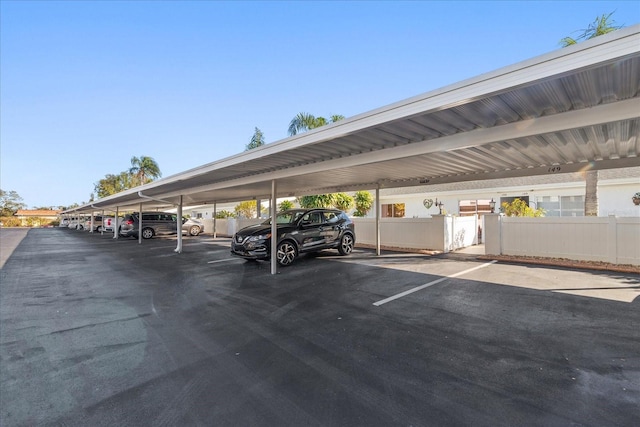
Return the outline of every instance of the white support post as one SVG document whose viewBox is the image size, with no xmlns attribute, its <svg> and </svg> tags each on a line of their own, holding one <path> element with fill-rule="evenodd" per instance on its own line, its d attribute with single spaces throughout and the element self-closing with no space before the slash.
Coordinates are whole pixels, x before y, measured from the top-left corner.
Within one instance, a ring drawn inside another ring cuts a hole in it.
<svg viewBox="0 0 640 427">
<path fill-rule="evenodd" d="M 217 226 L 216 222 L 217 214 L 217 202 L 214 202 L 213 219 L 213 238 L 215 239 L 217 236 Z"/>
<path fill-rule="evenodd" d="M 104 217 L 105 213 L 104 208 L 101 212 L 102 223 L 101 228 L 101 233 L 100 231 L 101 236 L 104 235 Z"/>
<path fill-rule="evenodd" d="M 141 244 L 142 242 L 142 223 L 143 219 L 142 210 L 143 209 L 142 202 L 139 203 L 138 222 L 138 243 Z"/>
<path fill-rule="evenodd" d="M 174 252 L 182 253 L 183 244 L 182 231 L 182 227 L 183 205 L 183 197 L 182 194 L 179 198 L 179 203 L 177 209 L 177 216 L 176 220 L 177 232 L 177 246 Z"/>
<path fill-rule="evenodd" d="M 375 204 L 376 214 L 375 218 L 376 248 L 376 255 L 379 256 L 381 255 L 381 249 L 380 222 L 381 207 L 380 200 L 380 185 L 378 184 L 376 188 L 376 194 L 375 198 L 376 198 Z"/>
<path fill-rule="evenodd" d="M 119 233 L 118 219 L 119 217 L 119 207 L 116 206 L 115 214 L 114 219 L 113 231 L 114 235 L 113 237 L 114 239 L 118 239 Z"/>
<path fill-rule="evenodd" d="M 276 210 L 277 188 L 276 181 L 274 178 L 271 182 L 271 201 L 270 205 L 271 219 L 271 246 L 270 250 L 271 256 L 271 274 L 273 275 L 277 274 L 277 247 L 278 237 L 276 219 Z"/>
</svg>

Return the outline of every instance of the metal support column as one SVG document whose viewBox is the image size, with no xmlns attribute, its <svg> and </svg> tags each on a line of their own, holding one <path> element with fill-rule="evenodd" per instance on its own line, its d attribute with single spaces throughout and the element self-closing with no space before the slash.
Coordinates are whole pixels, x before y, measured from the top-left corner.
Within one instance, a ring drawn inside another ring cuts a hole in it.
<svg viewBox="0 0 640 427">
<path fill-rule="evenodd" d="M 215 239 L 217 236 L 217 226 L 216 222 L 217 214 L 217 202 L 214 202 L 213 217 L 213 238 Z"/>
<path fill-rule="evenodd" d="M 277 249 L 278 237 L 276 215 L 276 200 L 277 188 L 276 181 L 274 178 L 271 182 L 271 200 L 270 204 L 271 222 L 271 246 L 270 250 L 271 256 L 271 274 L 273 275 L 277 274 Z"/>
<path fill-rule="evenodd" d="M 380 188 L 379 183 L 376 188 L 376 197 L 375 195 L 376 200 L 375 204 L 376 214 L 375 220 L 376 236 L 376 255 L 380 256 L 381 252 L 380 245 L 381 245 L 380 230 L 380 215 L 381 211 L 380 196 Z"/>
<path fill-rule="evenodd" d="M 113 237 L 114 239 L 118 239 L 119 233 L 118 219 L 119 217 L 119 207 L 116 207 L 114 219 L 113 230 L 114 235 Z"/>
<path fill-rule="evenodd" d="M 138 243 L 141 244 L 142 242 L 142 226 L 143 218 L 142 211 L 143 207 L 142 202 L 139 203 L 138 222 Z"/>
<path fill-rule="evenodd" d="M 174 251 L 178 253 L 182 253 L 183 244 L 182 227 L 183 205 L 183 197 L 182 194 L 179 198 L 179 203 L 177 207 L 177 219 L 176 217 L 177 225 L 176 223 L 177 229 L 177 246 Z"/>
</svg>

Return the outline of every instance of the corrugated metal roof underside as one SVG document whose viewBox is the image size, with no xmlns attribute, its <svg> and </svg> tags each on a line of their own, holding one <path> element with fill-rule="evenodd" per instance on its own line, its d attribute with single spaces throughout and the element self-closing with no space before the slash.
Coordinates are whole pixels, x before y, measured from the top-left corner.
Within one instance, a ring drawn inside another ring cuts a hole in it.
<svg viewBox="0 0 640 427">
<path fill-rule="evenodd" d="M 582 113 L 619 105 L 638 98 L 640 90 L 640 53 L 631 55 L 505 89 L 398 118 L 336 134 L 318 129 L 305 136 L 267 146 L 172 177 L 142 187 L 144 194 L 176 202 L 177 195 L 183 195 L 185 203 L 233 201 L 270 195 L 272 179 L 277 178 L 278 196 L 311 194 L 330 191 L 417 185 L 427 183 L 441 183 L 560 172 L 572 172 L 581 169 L 640 166 L 640 111 L 625 119 L 576 126 L 572 118 Z M 563 129 L 527 135 L 526 127 L 549 118 L 566 117 Z M 114 203 L 124 205 L 141 201 L 135 190 L 97 202 L 105 206 Z M 478 142 L 473 138 L 484 130 L 511 129 L 507 138 Z M 343 127 L 340 122 L 332 126 L 334 132 L 349 124 L 354 120 L 347 119 Z M 443 143 L 457 137 L 463 141 L 449 146 Z M 517 132 L 521 123 L 523 132 Z M 468 134 L 469 142 L 463 140 Z"/>
</svg>

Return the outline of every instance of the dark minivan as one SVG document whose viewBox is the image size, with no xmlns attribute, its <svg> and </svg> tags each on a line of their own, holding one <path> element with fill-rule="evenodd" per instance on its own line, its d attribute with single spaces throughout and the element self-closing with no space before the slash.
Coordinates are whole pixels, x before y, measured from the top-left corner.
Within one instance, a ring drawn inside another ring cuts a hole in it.
<svg viewBox="0 0 640 427">
<path fill-rule="evenodd" d="M 286 266 L 291 264 L 299 254 L 326 249 L 337 249 L 341 255 L 349 255 L 353 250 L 355 243 L 355 233 L 354 224 L 344 212 L 336 209 L 324 209 L 296 209 L 284 211 L 277 214 L 276 219 L 278 234 L 277 252 L 276 256 L 278 264 Z M 240 230 L 235 234 L 231 243 L 231 254 L 250 260 L 270 259 L 271 231 L 271 218 L 263 223 L 246 227 Z"/>
<path fill-rule="evenodd" d="M 142 229 L 141 234 L 143 239 L 149 239 L 157 235 L 172 234 L 177 234 L 177 215 L 165 212 L 142 212 Z M 139 212 L 125 215 L 119 227 L 119 234 L 124 237 L 131 237 L 138 238 L 139 226 Z"/>
</svg>

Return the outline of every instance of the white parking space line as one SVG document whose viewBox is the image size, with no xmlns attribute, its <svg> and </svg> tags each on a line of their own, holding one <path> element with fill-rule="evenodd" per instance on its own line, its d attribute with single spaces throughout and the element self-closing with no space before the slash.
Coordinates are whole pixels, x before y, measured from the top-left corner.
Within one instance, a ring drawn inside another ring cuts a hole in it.
<svg viewBox="0 0 640 427">
<path fill-rule="evenodd" d="M 229 258 L 227 259 L 215 260 L 207 262 L 209 264 L 220 263 L 225 262 L 236 261 L 240 261 L 240 259 L 236 258 Z"/>
<path fill-rule="evenodd" d="M 450 275 L 411 289 L 376 302 L 372 305 L 379 306 L 384 304 L 403 297 L 410 294 L 434 285 L 442 282 L 448 279 L 457 277 L 479 269 L 484 268 L 497 262 L 496 260 L 465 270 L 461 272 Z"/>
</svg>

